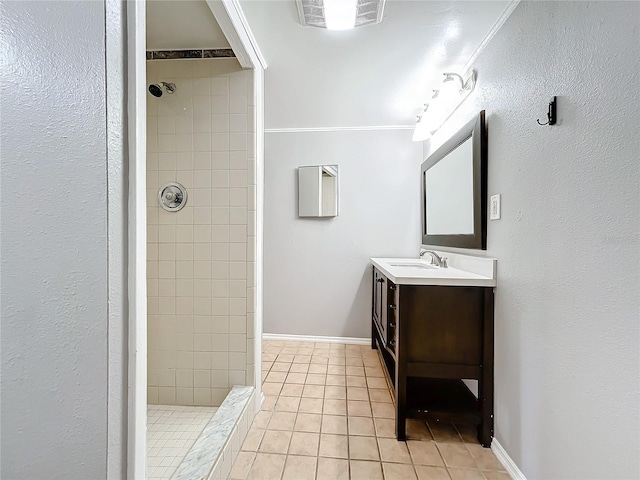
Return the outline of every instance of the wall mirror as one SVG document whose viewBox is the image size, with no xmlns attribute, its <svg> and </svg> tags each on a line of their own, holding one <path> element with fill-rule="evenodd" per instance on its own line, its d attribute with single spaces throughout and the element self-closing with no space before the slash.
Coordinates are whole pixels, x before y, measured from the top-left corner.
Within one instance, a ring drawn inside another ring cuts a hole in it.
<svg viewBox="0 0 640 480">
<path fill-rule="evenodd" d="M 448 140 L 421 165 L 421 182 L 422 244 L 477 249 L 486 249 L 487 197 L 487 135 L 485 123 L 485 111 L 481 112 Z"/>
<path fill-rule="evenodd" d="M 334 217 L 338 215 L 338 165 L 320 165 L 316 166 L 304 166 L 298 168 L 298 217 Z"/>
</svg>

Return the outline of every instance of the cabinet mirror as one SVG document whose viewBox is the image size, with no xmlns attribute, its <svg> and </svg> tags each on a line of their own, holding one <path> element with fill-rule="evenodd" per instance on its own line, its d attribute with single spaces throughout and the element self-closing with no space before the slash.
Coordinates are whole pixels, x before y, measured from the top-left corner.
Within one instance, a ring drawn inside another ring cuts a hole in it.
<svg viewBox="0 0 640 480">
<path fill-rule="evenodd" d="M 338 165 L 320 165 L 316 166 L 304 166 L 298 168 L 298 217 L 334 217 L 338 215 Z"/>
</svg>

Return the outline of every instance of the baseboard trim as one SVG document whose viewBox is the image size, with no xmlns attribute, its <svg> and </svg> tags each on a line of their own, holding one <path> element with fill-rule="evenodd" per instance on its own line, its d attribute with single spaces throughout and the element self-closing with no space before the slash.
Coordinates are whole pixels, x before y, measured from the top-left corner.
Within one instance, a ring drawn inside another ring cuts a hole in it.
<svg viewBox="0 0 640 480">
<path fill-rule="evenodd" d="M 319 336 L 303 335 L 273 334 L 263 333 L 262 338 L 266 340 L 293 341 L 302 341 L 324 343 L 337 343 L 348 344 L 367 345 L 371 344 L 371 338 L 341 337 Z"/>
<path fill-rule="evenodd" d="M 505 468 L 510 476 L 514 480 L 527 480 L 525 476 L 495 437 L 494 437 L 492 441 L 491 449 L 497 458 Z"/>
</svg>

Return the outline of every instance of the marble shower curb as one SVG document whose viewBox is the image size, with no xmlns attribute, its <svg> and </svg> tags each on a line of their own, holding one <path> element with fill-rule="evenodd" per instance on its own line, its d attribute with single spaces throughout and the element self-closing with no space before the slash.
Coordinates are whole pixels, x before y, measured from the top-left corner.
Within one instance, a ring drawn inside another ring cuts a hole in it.
<svg viewBox="0 0 640 480">
<path fill-rule="evenodd" d="M 176 480 L 226 480 L 230 474 L 233 464 L 255 415 L 255 388 L 250 386 L 234 386 L 183 460 L 172 478 Z"/>
</svg>

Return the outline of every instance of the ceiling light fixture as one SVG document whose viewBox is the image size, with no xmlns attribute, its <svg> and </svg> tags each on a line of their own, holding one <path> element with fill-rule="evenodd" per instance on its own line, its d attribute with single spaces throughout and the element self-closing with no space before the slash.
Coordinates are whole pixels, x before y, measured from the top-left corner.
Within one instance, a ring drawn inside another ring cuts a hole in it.
<svg viewBox="0 0 640 480">
<path fill-rule="evenodd" d="M 440 127 L 455 111 L 469 95 L 475 87 L 477 76 L 475 70 L 472 70 L 466 82 L 461 75 L 454 73 L 443 73 L 444 77 L 440 89 L 434 91 L 431 99 L 429 103 L 425 104 L 423 112 L 419 115 L 412 139 L 414 141 L 422 141 L 427 139 L 437 131 Z"/>
<path fill-rule="evenodd" d="M 296 0 L 300 21 L 303 26 L 310 26 L 335 30 L 345 30 L 360 26 L 380 23 L 382 20 L 385 0 Z"/>
</svg>

